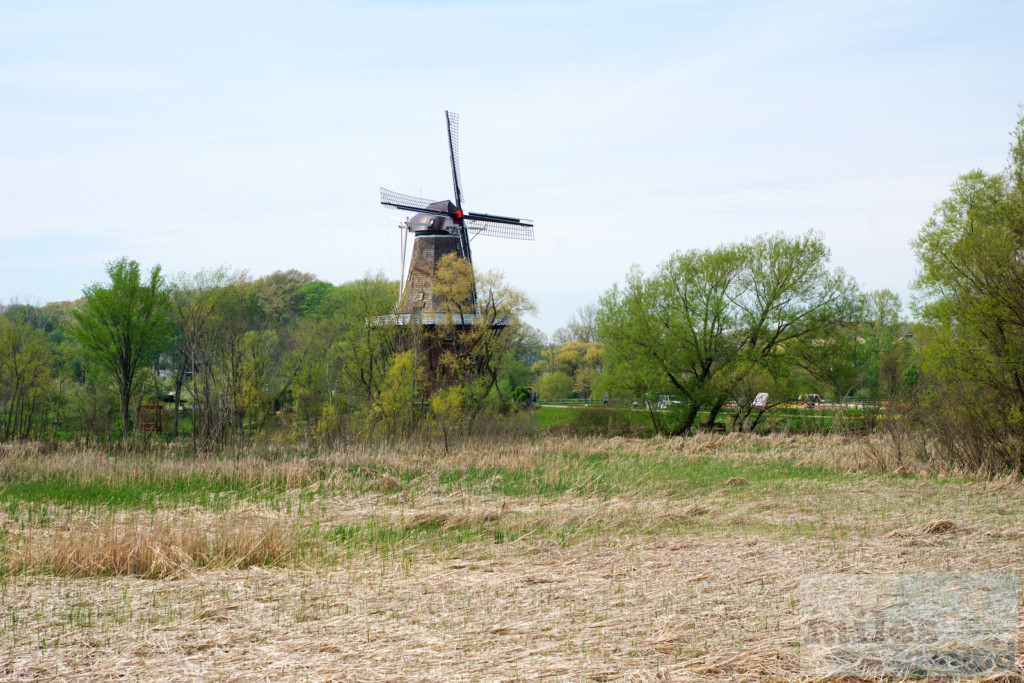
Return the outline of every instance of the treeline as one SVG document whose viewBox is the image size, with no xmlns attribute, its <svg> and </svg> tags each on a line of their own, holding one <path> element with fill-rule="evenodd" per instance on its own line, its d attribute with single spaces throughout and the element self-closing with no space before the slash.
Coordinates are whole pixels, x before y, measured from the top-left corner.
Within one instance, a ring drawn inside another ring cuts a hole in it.
<svg viewBox="0 0 1024 683">
<path fill-rule="evenodd" d="M 186 438 L 197 448 L 260 437 L 345 439 L 357 436 L 401 434 L 425 424 L 435 428 L 427 386 L 439 386 L 417 366 L 416 352 L 402 353 L 399 335 L 410 332 L 387 322 L 398 296 L 398 283 L 375 274 L 337 286 L 292 269 L 256 279 L 224 268 L 166 278 L 158 266 L 145 275 L 136 261 L 123 259 L 107 265 L 108 281 L 87 286 L 80 300 L 36 306 L 14 304 L 3 307 L 0 317 L 0 439 L 73 439 L 138 443 L 152 436 L 139 430 L 142 405 L 163 404 L 163 438 Z M 475 279 L 483 310 L 495 318 L 510 317 L 500 336 L 481 319 L 470 356 L 479 360 L 474 368 L 458 368 L 461 357 L 443 357 L 448 405 L 439 420 L 446 423 L 489 410 L 508 412 L 513 386 L 529 381 L 531 360 L 539 354 L 542 336 L 520 320 L 533 304 L 493 274 L 481 274 Z M 451 263 L 443 271 L 455 302 L 473 285 L 470 272 Z M 425 334 L 451 334 L 442 326 Z"/>
<path fill-rule="evenodd" d="M 835 406 L 862 405 L 873 423 L 891 433 L 897 451 L 995 471 L 1020 470 L 1024 457 L 1024 118 L 1014 133 L 1008 169 L 994 175 L 975 170 L 959 178 L 912 244 L 920 266 L 908 322 L 898 296 L 887 290 L 860 292 L 854 279 L 835 266 L 820 234 L 768 235 L 711 249 L 676 252 L 650 274 L 634 268 L 594 304 L 582 307 L 549 339 L 523 321 L 534 305 L 495 273 L 473 273 L 467 263 L 450 258 L 439 268 L 434 283 L 446 324 L 397 324 L 398 284 L 379 275 L 335 285 L 293 270 L 256 278 L 226 268 L 166 278 L 158 266 L 146 274 L 128 258 L 107 265 L 108 282 L 90 285 L 79 300 L 41 306 L 7 305 L 0 316 L 0 439 L 79 438 L 135 443 L 149 437 L 139 432 L 140 406 L 163 401 L 167 418 L 162 438 L 187 439 L 196 448 L 254 438 L 339 440 L 409 434 L 426 429 L 443 438 L 493 427 L 537 399 L 594 399 L 647 410 L 654 430 L 680 435 L 726 422 L 733 431 L 776 429 L 793 403 L 823 401 Z"/>
<path fill-rule="evenodd" d="M 197 449 L 253 438 L 339 440 L 407 435 L 426 429 L 443 438 L 493 425 L 531 404 L 531 400 L 592 399 L 645 409 L 655 430 L 681 434 L 715 422 L 726 408 L 733 430 L 768 430 L 774 408 L 795 402 L 803 394 L 819 394 L 837 403 L 856 401 L 877 404 L 916 389 L 919 362 L 910 325 L 901 320 L 899 297 L 888 291 L 859 294 L 852 279 L 828 266 L 828 251 L 816 234 L 793 238 L 774 236 L 706 251 L 675 254 L 649 277 L 634 269 L 623 288 L 613 287 L 598 304 L 581 307 L 550 341 L 523 320 L 534 304 L 495 273 L 473 273 L 466 262 L 448 258 L 439 268 L 434 285 L 448 322 L 431 326 L 394 324 L 398 284 L 377 274 L 336 286 L 292 269 L 256 279 L 226 268 L 165 278 L 159 266 L 144 274 L 138 263 L 125 258 L 107 265 L 108 281 L 87 286 L 80 300 L 42 306 L 8 305 L 0 317 L 0 439 L 79 439 L 135 443 L 152 436 L 139 430 L 141 405 L 163 404 L 163 439 L 186 439 Z M 424 357 L 426 348 L 444 349 L 432 364 Z"/>
</svg>

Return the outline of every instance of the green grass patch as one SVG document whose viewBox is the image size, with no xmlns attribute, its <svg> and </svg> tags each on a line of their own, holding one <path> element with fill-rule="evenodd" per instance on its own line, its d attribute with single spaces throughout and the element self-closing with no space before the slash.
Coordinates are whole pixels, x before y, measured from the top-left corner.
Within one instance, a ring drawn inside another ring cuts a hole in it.
<svg viewBox="0 0 1024 683">
<path fill-rule="evenodd" d="M 415 547 L 424 547 L 434 552 L 469 543 L 489 542 L 500 543 L 512 540 L 496 514 L 460 514 L 415 515 L 399 522 L 375 516 L 359 522 L 336 525 L 325 533 L 327 540 L 346 550 L 372 550 L 388 554 L 400 552 Z"/>
<path fill-rule="evenodd" d="M 438 482 L 444 491 L 450 492 L 458 490 L 479 493 L 497 493 L 507 497 L 536 496 L 558 496 L 578 487 L 586 481 L 586 472 L 563 462 L 562 467 L 554 466 L 558 463 L 547 462 L 526 467 L 484 467 L 446 468 L 439 471 Z"/>
<path fill-rule="evenodd" d="M 229 477 L 182 476 L 134 481 L 110 481 L 98 478 L 82 479 L 69 473 L 53 473 L 45 476 L 10 482 L 0 486 L 0 500 L 8 504 L 8 509 L 16 510 L 19 503 L 49 503 L 87 509 L 103 508 L 112 509 L 151 509 L 195 505 L 223 510 L 235 499 L 264 500 L 284 492 L 283 482 L 255 486 L 246 481 Z"/>
<path fill-rule="evenodd" d="M 539 406 L 533 410 L 534 423 L 539 430 L 545 430 L 553 425 L 572 420 L 575 408 L 563 408 L 547 406 Z"/>
<path fill-rule="evenodd" d="M 554 409 L 567 413 L 567 417 L 553 424 L 548 430 L 554 433 L 575 436 L 627 436 L 636 437 L 653 435 L 655 431 L 649 414 L 643 411 L 626 408 L 583 407 Z"/>
<path fill-rule="evenodd" d="M 438 483 L 444 492 L 462 491 L 477 494 L 498 494 L 509 497 L 538 496 L 557 496 L 572 492 L 577 495 L 607 497 L 626 493 L 683 495 L 688 491 L 726 485 L 731 480 L 743 480 L 754 485 L 796 480 L 843 481 L 862 477 L 867 475 L 845 473 L 824 466 L 800 464 L 786 461 L 736 458 L 727 459 L 710 456 L 689 458 L 670 450 L 653 456 L 611 452 L 581 454 L 568 452 L 551 454 L 541 462 L 522 467 L 503 467 L 499 466 L 443 468 L 438 475 Z"/>
</svg>

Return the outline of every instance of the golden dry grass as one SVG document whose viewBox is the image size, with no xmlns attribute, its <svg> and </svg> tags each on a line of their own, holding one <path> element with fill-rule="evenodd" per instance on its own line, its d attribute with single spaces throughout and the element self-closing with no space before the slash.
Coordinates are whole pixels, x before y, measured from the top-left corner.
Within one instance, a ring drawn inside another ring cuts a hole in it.
<svg viewBox="0 0 1024 683">
<path fill-rule="evenodd" d="M 833 680 L 810 669 L 799 645 L 808 616 L 800 594 L 809 577 L 963 573 L 1019 573 L 1024 563 L 1024 489 L 1016 479 L 966 480 L 952 474 L 921 476 L 928 464 L 912 465 L 898 476 L 874 473 L 878 450 L 858 439 L 703 436 L 687 439 L 567 439 L 465 446 L 445 456 L 425 445 L 380 449 L 366 447 L 288 457 L 243 453 L 228 458 L 161 456 L 146 463 L 87 451 L 48 453 L 10 447 L 0 458 L 4 481 L 41 478 L 70 471 L 101 481 L 168 482 L 185 473 L 209 482 L 228 477 L 269 493 L 255 497 L 231 493 L 228 502 L 116 509 L 34 504 L 0 510 L 6 571 L 0 576 L 0 678 L 7 680 L 750 680 Z M 826 469 L 796 470 L 779 479 L 772 472 L 799 465 Z M 475 480 L 454 475 L 478 470 Z"/>
<path fill-rule="evenodd" d="M 14 533 L 5 545 L 4 570 L 11 572 L 37 572 L 63 576 L 134 575 L 147 578 L 163 578 L 188 570 L 220 568 L 244 569 L 253 566 L 275 566 L 295 563 L 296 543 L 294 531 L 282 522 L 236 515 L 223 519 L 203 521 L 162 513 L 150 516 L 134 515 L 124 519 L 112 517 L 101 520 L 78 521 L 60 526 Z"/>
</svg>

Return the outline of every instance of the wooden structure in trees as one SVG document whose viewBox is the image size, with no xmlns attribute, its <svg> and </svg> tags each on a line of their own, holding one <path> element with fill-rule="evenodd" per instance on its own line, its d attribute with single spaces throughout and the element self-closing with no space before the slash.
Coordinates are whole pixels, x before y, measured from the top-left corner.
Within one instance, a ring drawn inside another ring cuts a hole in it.
<svg viewBox="0 0 1024 683">
<path fill-rule="evenodd" d="M 140 431 L 145 432 L 162 432 L 163 426 L 163 405 L 158 404 L 156 405 L 139 405 L 139 419 L 138 423 Z"/>
</svg>

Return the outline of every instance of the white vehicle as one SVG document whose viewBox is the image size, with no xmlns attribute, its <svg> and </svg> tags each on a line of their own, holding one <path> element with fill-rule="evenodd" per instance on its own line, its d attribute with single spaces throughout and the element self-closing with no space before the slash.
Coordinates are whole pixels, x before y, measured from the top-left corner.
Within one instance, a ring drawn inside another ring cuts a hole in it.
<svg viewBox="0 0 1024 683">
<path fill-rule="evenodd" d="M 667 410 L 673 406 L 682 405 L 682 401 L 675 397 L 670 395 L 663 395 L 665 394 L 656 396 L 656 408 L 660 410 Z"/>
<path fill-rule="evenodd" d="M 647 394 L 642 397 L 643 404 L 647 409 L 662 410 L 666 410 L 674 406 L 682 405 L 682 401 L 672 395 L 664 394 Z M 638 405 L 638 402 L 634 401 L 633 406 L 635 409 Z"/>
<path fill-rule="evenodd" d="M 765 392 L 761 392 L 756 395 L 752 404 L 753 408 L 763 409 L 767 405 L 769 398 L 769 394 Z"/>
</svg>

